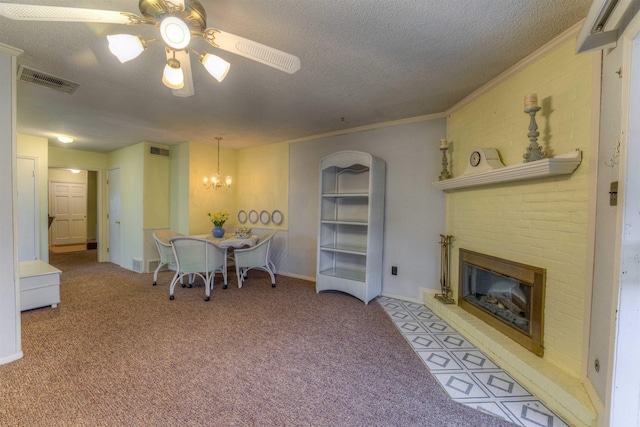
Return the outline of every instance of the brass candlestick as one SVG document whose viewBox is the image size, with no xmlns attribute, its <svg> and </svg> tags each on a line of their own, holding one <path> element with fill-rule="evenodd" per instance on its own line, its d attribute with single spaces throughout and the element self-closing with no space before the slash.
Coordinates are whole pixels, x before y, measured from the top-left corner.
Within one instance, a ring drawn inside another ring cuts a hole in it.
<svg viewBox="0 0 640 427">
<path fill-rule="evenodd" d="M 442 159 L 442 163 L 443 169 L 439 177 L 439 181 L 445 180 L 451 178 L 451 175 L 448 170 L 448 162 L 447 155 L 448 147 L 441 147 L 440 150 L 441 150 L 443 155 Z"/>
<path fill-rule="evenodd" d="M 523 156 L 525 162 L 529 162 L 539 160 L 546 158 L 546 152 L 542 151 L 541 147 L 537 144 L 537 139 L 539 135 L 538 128 L 537 124 L 535 120 L 535 115 L 541 108 L 537 106 L 533 106 L 531 107 L 525 108 L 524 112 L 530 115 L 530 121 L 528 137 L 530 141 L 530 145 L 526 148 L 527 152 Z"/>
</svg>

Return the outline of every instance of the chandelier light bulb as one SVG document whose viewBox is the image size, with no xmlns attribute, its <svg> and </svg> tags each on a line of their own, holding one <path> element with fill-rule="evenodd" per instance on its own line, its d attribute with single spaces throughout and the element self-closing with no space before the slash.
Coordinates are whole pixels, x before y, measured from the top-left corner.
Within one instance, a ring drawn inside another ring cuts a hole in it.
<svg viewBox="0 0 640 427">
<path fill-rule="evenodd" d="M 208 72 L 220 83 L 226 76 L 230 68 L 230 64 L 226 61 L 218 56 L 207 53 L 200 55 L 200 61 Z"/>
<path fill-rule="evenodd" d="M 180 65 L 180 62 L 174 59 L 169 59 L 164 69 L 162 81 L 166 86 L 172 89 L 181 89 L 184 85 L 184 76 L 183 71 Z"/>
<path fill-rule="evenodd" d="M 138 57 L 146 48 L 146 42 L 141 37 L 127 34 L 120 34 L 116 35 L 108 35 L 107 39 L 109 43 L 109 48 L 112 54 L 116 56 L 121 63 L 124 63 Z"/>
<path fill-rule="evenodd" d="M 176 17 L 168 17 L 163 19 L 160 25 L 160 33 L 162 38 L 167 45 L 176 50 L 180 50 L 186 48 L 190 41 L 191 36 L 189 28 L 184 21 Z"/>
</svg>

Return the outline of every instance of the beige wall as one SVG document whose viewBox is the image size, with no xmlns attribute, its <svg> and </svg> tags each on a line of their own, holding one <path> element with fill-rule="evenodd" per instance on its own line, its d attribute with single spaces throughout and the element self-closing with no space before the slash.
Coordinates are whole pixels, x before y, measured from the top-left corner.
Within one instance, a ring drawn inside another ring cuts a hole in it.
<svg viewBox="0 0 640 427">
<path fill-rule="evenodd" d="M 189 143 L 182 143 L 182 144 L 171 146 L 170 151 L 170 229 L 178 231 L 184 234 L 188 234 L 189 230 L 189 157 Z"/>
<path fill-rule="evenodd" d="M 447 233 L 453 235 L 455 240 L 452 261 L 452 283 L 458 284 L 458 248 L 465 248 L 547 269 L 545 328 L 544 340 L 545 358 L 574 375 L 579 377 L 582 360 L 582 345 L 586 283 L 587 233 L 589 153 L 591 129 L 591 95 L 594 57 L 589 54 L 575 55 L 575 41 L 564 44 L 515 75 L 450 115 L 448 123 L 448 138 L 454 146 L 452 160 L 454 177 L 464 172 L 470 152 L 476 147 L 495 147 L 507 166 L 522 163 L 522 156 L 529 142 L 527 137 L 529 118 L 523 111 L 523 97 L 529 93 L 537 93 L 542 108 L 537 117 L 541 142 L 550 157 L 577 149 L 582 150 L 583 159 L 579 168 L 570 176 L 494 185 L 451 191 L 447 196 Z"/>
<path fill-rule="evenodd" d="M 87 171 L 81 169 L 78 173 L 74 173 L 68 169 L 63 169 L 49 168 L 49 181 L 52 182 L 80 183 L 87 183 Z"/>
<path fill-rule="evenodd" d="M 289 172 L 289 143 L 280 143 L 241 150 L 237 154 L 238 169 L 236 205 L 239 210 L 243 210 L 248 213 L 252 210 L 256 210 L 259 214 L 263 209 L 271 213 L 275 210 L 279 210 L 283 216 L 283 221 L 279 226 L 270 222 L 264 226 L 268 227 L 287 230 L 288 226 L 288 194 Z M 246 222 L 247 227 L 252 225 Z M 238 219 L 236 214 L 234 220 Z"/>
<path fill-rule="evenodd" d="M 170 211 L 169 207 L 170 193 L 170 160 L 168 156 L 150 154 L 150 148 L 151 146 L 169 150 L 168 146 L 146 143 L 144 155 L 144 187 L 143 191 L 144 203 L 144 228 L 165 228 L 169 226 L 169 217 Z"/>
<path fill-rule="evenodd" d="M 139 143 L 107 154 L 109 169 L 119 168 L 121 184 L 120 194 L 121 204 L 120 228 L 121 248 L 121 266 L 128 269 L 133 269 L 133 259 L 143 260 L 143 216 L 144 208 L 143 204 L 144 196 L 144 155 L 145 143 Z"/>
<path fill-rule="evenodd" d="M 217 172 L 217 145 L 189 142 L 189 148 L 188 183 L 189 199 L 188 204 L 189 234 L 193 235 L 210 233 L 213 226 L 206 213 L 224 210 L 228 210 L 230 214 L 230 219 L 225 225 L 227 231 L 233 230 L 237 222 L 236 197 L 238 184 L 234 182 L 229 190 L 217 189 L 219 190 L 205 189 L 203 185 L 203 178 Z M 220 172 L 221 176 L 231 175 L 235 181 L 237 174 L 236 159 L 237 151 L 220 147 Z"/>
<path fill-rule="evenodd" d="M 46 138 L 29 135 L 17 134 L 17 152 L 18 156 L 25 156 L 37 159 L 38 177 L 38 192 L 40 223 L 40 259 L 48 263 L 48 246 L 49 242 L 48 233 L 48 187 L 47 183 L 48 167 L 48 142 Z"/>
</svg>

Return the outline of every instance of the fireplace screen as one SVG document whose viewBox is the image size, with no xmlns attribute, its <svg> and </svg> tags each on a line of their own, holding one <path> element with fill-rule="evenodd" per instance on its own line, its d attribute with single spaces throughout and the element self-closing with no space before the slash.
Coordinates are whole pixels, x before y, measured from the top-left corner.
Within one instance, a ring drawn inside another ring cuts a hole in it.
<svg viewBox="0 0 640 427">
<path fill-rule="evenodd" d="M 463 308 L 538 355 L 543 356 L 543 309 L 546 275 L 545 269 L 466 250 L 460 248 L 459 271 L 458 304 Z"/>
</svg>

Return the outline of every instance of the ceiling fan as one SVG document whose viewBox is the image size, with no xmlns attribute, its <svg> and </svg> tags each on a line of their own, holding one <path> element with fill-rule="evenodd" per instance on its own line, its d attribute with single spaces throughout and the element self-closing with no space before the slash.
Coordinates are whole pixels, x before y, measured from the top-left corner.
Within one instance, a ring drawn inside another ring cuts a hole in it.
<svg viewBox="0 0 640 427">
<path fill-rule="evenodd" d="M 237 54 L 291 74 L 295 73 L 300 67 L 300 61 L 298 57 L 268 46 L 216 29 L 206 27 L 206 12 L 198 0 L 139 0 L 139 9 L 142 16 L 124 12 L 67 7 L 0 3 L 0 15 L 15 20 L 108 23 L 131 25 L 148 24 L 159 28 L 161 39 L 146 40 L 141 37 L 127 34 L 107 35 L 110 51 L 123 63 L 135 58 L 143 52 L 151 42 L 164 42 L 167 61 L 163 72 L 162 81 L 175 95 L 184 97 L 193 95 L 194 91 L 190 63 L 190 53 L 194 54 L 209 73 L 219 81 L 223 80 L 230 67 L 229 63 L 216 55 L 197 51 L 190 46 L 191 39 L 201 37 L 213 47 Z"/>
</svg>

